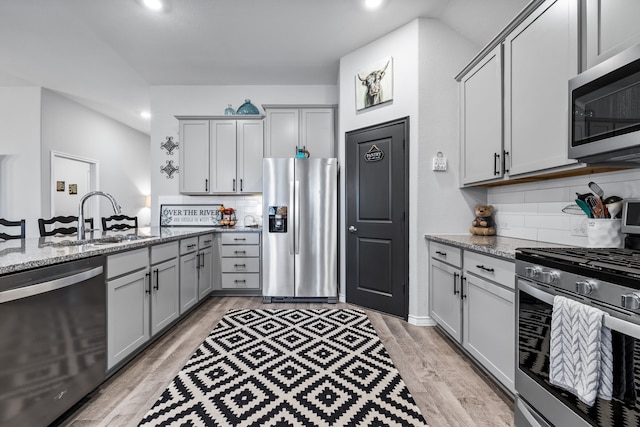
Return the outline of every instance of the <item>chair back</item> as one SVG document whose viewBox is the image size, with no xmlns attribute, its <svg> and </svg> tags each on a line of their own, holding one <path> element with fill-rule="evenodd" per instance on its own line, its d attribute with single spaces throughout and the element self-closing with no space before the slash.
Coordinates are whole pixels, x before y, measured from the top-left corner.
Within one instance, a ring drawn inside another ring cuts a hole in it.
<svg viewBox="0 0 640 427">
<path fill-rule="evenodd" d="M 78 231 L 77 226 L 78 216 L 56 216 L 49 219 L 38 219 L 39 230 L 41 237 L 49 236 L 53 236 L 57 234 L 67 235 L 75 233 Z M 85 220 L 87 226 L 92 229 L 93 227 L 93 217 Z M 45 228 L 50 225 L 54 226 L 49 231 Z"/>
<path fill-rule="evenodd" d="M 26 222 L 24 219 L 16 221 L 12 221 L 4 219 L 5 218 L 0 218 L 0 225 L 7 227 L 20 227 L 20 234 L 8 234 L 4 232 L 0 231 L 0 239 L 4 240 L 17 239 L 25 239 L 25 226 Z"/>
<path fill-rule="evenodd" d="M 117 230 L 138 229 L 138 221 L 137 217 L 131 217 L 124 215 L 115 215 L 108 217 L 102 217 L 102 227 L 103 231 L 113 230 Z"/>
</svg>

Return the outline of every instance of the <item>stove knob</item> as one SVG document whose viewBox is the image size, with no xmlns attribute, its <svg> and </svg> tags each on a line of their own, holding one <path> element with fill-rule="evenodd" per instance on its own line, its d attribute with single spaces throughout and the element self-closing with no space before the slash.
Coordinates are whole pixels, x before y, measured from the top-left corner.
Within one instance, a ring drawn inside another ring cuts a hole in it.
<svg viewBox="0 0 640 427">
<path fill-rule="evenodd" d="M 621 304 L 623 308 L 629 309 L 636 310 L 640 309 L 640 295 L 639 295 L 635 293 L 629 293 L 631 294 L 626 294 L 621 296 Z"/>
<path fill-rule="evenodd" d="M 596 287 L 595 283 L 585 280 L 584 281 L 580 281 L 576 282 L 576 292 L 579 294 L 584 295 L 588 295 L 592 293 L 596 288 Z"/>
<path fill-rule="evenodd" d="M 541 268 L 540 267 L 536 267 L 528 266 L 530 267 L 525 267 L 525 273 L 528 278 L 535 278 L 540 274 L 541 270 Z"/>
<path fill-rule="evenodd" d="M 541 277 L 543 282 L 548 284 L 552 284 L 556 282 L 559 277 L 559 273 L 552 271 L 544 271 L 541 273 Z"/>
</svg>

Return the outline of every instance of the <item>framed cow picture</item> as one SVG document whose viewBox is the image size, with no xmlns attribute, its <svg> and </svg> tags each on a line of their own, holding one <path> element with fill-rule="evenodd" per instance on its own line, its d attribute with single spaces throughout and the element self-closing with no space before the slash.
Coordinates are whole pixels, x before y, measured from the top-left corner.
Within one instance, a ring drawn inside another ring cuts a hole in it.
<svg viewBox="0 0 640 427">
<path fill-rule="evenodd" d="M 389 56 L 369 65 L 358 72 L 355 77 L 356 110 L 361 110 L 375 106 L 393 100 L 393 58 Z"/>
</svg>

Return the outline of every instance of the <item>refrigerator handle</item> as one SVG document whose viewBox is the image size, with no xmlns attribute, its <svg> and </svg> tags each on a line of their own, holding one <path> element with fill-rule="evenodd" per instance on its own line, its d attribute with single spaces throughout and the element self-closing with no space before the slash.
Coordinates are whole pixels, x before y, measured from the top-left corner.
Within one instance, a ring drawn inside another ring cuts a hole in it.
<svg viewBox="0 0 640 427">
<path fill-rule="evenodd" d="M 295 182 L 294 207 L 294 219 L 295 241 L 295 255 L 300 253 L 300 193 L 300 183 L 298 179 Z"/>
<path fill-rule="evenodd" d="M 295 225 L 294 224 L 290 224 L 287 231 L 289 239 L 289 248 L 290 254 L 294 254 L 294 229 Z M 292 205 L 294 198 L 294 182 L 290 180 L 289 191 L 290 189 L 289 206 L 293 206 Z M 293 220 L 293 218 L 290 219 Z M 289 216 L 289 211 L 288 214 Z"/>
</svg>

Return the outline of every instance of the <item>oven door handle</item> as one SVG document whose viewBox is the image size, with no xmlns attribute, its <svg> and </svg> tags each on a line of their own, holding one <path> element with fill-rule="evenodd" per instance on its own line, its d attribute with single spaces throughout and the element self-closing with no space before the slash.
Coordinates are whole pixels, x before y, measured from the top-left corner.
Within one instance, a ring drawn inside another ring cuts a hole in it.
<svg viewBox="0 0 640 427">
<path fill-rule="evenodd" d="M 70 286 L 87 280 L 97 276 L 103 273 L 103 267 L 101 266 L 75 274 L 57 279 L 36 284 L 7 290 L 0 293 L 0 303 L 4 303 L 29 297 Z"/>
<path fill-rule="evenodd" d="M 640 339 L 640 325 L 623 320 L 619 318 L 608 315 L 604 317 L 604 326 L 605 326 L 624 335 L 631 336 L 637 339 Z M 518 289 L 552 306 L 553 306 L 554 296 L 553 294 L 541 290 L 522 280 L 518 280 L 517 285 Z"/>
</svg>

